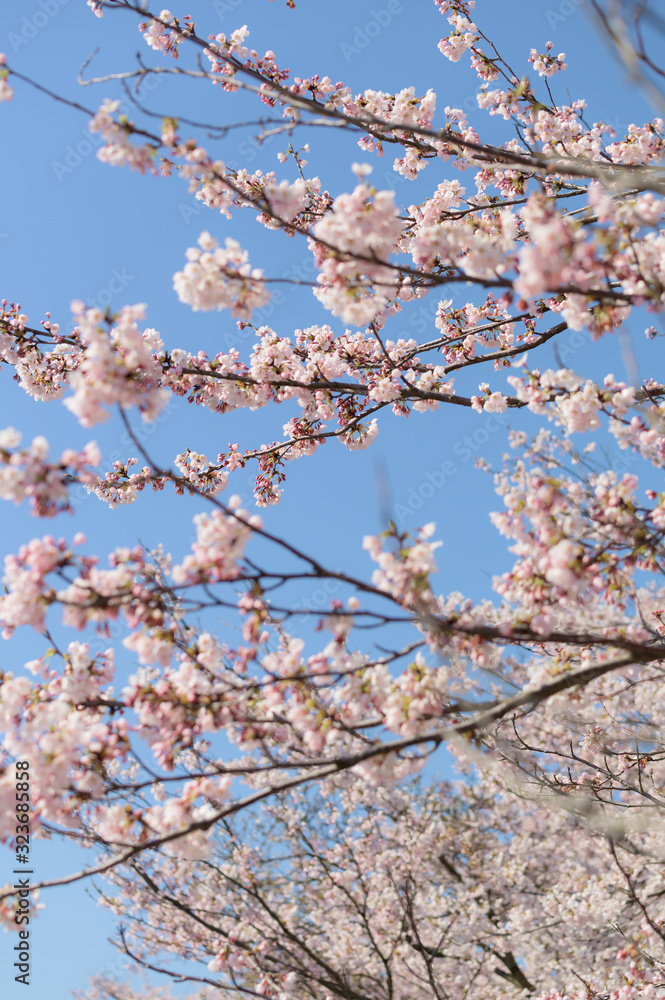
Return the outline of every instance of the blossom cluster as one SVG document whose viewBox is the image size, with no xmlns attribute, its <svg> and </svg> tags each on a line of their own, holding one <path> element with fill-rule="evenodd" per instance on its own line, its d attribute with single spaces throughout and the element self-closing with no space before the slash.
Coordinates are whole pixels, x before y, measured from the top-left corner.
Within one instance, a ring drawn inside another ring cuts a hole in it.
<svg viewBox="0 0 665 1000">
<path fill-rule="evenodd" d="M 104 405 L 138 406 L 144 420 L 149 421 L 154 419 L 167 402 L 169 394 L 159 386 L 159 371 L 153 355 L 163 347 L 158 334 L 154 329 L 139 330 L 137 321 L 143 318 L 144 310 L 142 306 L 124 307 L 109 331 L 106 327 L 105 318 L 100 309 L 86 309 L 81 302 L 75 301 L 72 306 L 77 324 L 81 347 L 81 356 L 78 364 L 69 376 L 68 383 L 74 392 L 73 397 L 66 399 L 65 404 L 78 418 L 82 425 L 87 427 L 108 419 L 109 414 Z"/>
<path fill-rule="evenodd" d="M 204 231 L 199 238 L 198 242 L 201 249 L 191 248 L 186 252 L 188 261 L 183 271 L 174 274 L 174 288 L 180 300 L 191 306 L 193 310 L 231 309 L 233 315 L 250 320 L 253 310 L 266 305 L 270 297 L 265 285 L 261 282 L 262 272 L 258 269 L 252 269 L 248 262 L 248 255 L 235 240 L 227 237 L 224 248 L 219 247 L 217 240 Z"/>
<path fill-rule="evenodd" d="M 74 477 L 85 484 L 97 478 L 92 469 L 101 463 L 101 454 L 96 444 L 91 441 L 80 453 L 70 449 L 65 450 L 57 464 L 48 462 L 49 444 L 43 436 L 35 437 L 29 447 L 19 450 L 21 435 L 14 427 L 8 427 L 0 432 L 0 499 L 12 501 L 17 504 L 28 498 L 34 515 L 51 517 L 62 511 L 70 511 L 68 484 Z"/>
</svg>

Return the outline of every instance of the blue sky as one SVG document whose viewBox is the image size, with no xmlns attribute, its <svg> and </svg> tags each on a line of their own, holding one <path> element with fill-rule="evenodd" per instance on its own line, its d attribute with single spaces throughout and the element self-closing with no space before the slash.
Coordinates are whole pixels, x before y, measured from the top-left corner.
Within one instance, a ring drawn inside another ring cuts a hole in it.
<svg viewBox="0 0 665 1000">
<path fill-rule="evenodd" d="M 66 327 L 72 298 L 112 308 L 145 301 L 148 324 L 159 330 L 168 346 L 213 352 L 236 345 L 246 359 L 254 340 L 240 337 L 229 314 L 194 314 L 176 299 L 171 280 L 202 229 L 237 238 L 267 275 L 311 274 L 311 257 L 303 241 L 287 240 L 258 226 L 250 212 L 239 212 L 231 222 L 200 207 L 179 180 L 145 177 L 98 163 L 84 116 L 18 83 L 13 103 L 0 107 L 4 144 L 0 253 L 3 297 L 19 302 L 35 326 L 47 310 Z M 445 545 L 439 554 L 441 592 L 459 590 L 475 598 L 491 594 L 491 576 L 509 566 L 504 544 L 488 523 L 487 511 L 499 506 L 489 477 L 474 470 L 475 450 L 496 461 L 504 449 L 505 429 L 500 420 L 445 406 L 435 414 L 383 419 L 377 443 L 367 452 L 350 453 L 335 441 L 290 467 L 282 504 L 263 513 L 265 524 L 335 568 L 366 574 L 372 569 L 360 546 L 363 535 L 383 529 L 387 483 L 397 524 L 407 529 L 435 520 Z M 472 110 L 478 82 L 464 60 L 453 67 L 436 49 L 447 24 L 430 0 L 337 0 L 334 6 L 303 0 L 290 12 L 282 0 L 200 0 L 172 12 L 193 14 L 202 35 L 249 25 L 251 45 L 261 52 L 270 47 L 294 75 L 326 74 L 357 89 L 436 89 L 441 110 L 446 104 L 467 109 L 485 139 L 499 141 L 507 124 Z M 161 60 L 143 45 L 133 16 L 118 11 L 96 20 L 82 0 L 31 0 L 6 10 L 0 42 L 11 66 L 61 94 L 94 108 L 118 90 L 111 84 L 81 89 L 75 81 L 78 68 L 98 48 L 88 74 L 134 69 L 137 49 L 148 63 Z M 565 50 L 570 69 L 556 84 L 559 99 L 586 97 L 590 121 L 606 120 L 621 131 L 630 121 L 644 122 L 652 112 L 628 84 L 587 20 L 589 3 L 566 0 L 477 0 L 475 19 L 522 73 L 527 71 L 528 48 L 553 40 L 555 52 Z M 112 512 L 94 497 L 76 496 L 76 517 L 37 523 L 24 508 L 2 507 L 3 555 L 37 534 L 88 534 L 90 551 L 103 553 L 139 538 L 151 547 L 161 541 L 180 558 L 194 537 L 191 519 L 201 502 L 165 492 Z M 33 927 L 33 994 L 61 1000 L 85 986 L 90 973 L 117 965 L 117 953 L 105 942 L 114 925 L 79 885 L 43 893 L 47 908 Z M 142 426 L 143 441 L 157 460 L 166 463 L 187 445 L 212 457 L 234 440 L 244 447 L 278 439 L 293 410 L 238 411 L 220 419 L 175 400 L 155 426 Z M 55 454 L 96 438 L 107 461 L 135 454 L 117 419 L 86 431 L 59 402 L 44 404 L 29 399 L 4 371 L 0 427 L 15 425 L 27 439 L 45 433 Z M 180 114 L 224 125 L 257 112 L 257 105 L 188 81 L 177 87 L 167 80 L 145 95 L 146 106 L 161 114 Z M 349 137 L 303 131 L 298 137 L 311 143 L 308 167 L 334 195 L 353 188 L 352 161 L 368 159 Z M 261 319 L 284 335 L 318 321 L 339 328 L 308 291 L 285 286 Z M 208 146 L 227 162 L 294 175 L 277 163 L 280 138 L 258 148 L 250 128 Z M 370 157 L 377 187 L 393 187 L 405 206 L 419 201 L 446 175 L 439 163 L 429 167 L 416 186 L 400 180 L 387 155 L 382 162 Z M 625 375 L 618 340 L 608 337 L 593 348 L 584 338 L 570 365 L 586 375 L 613 370 L 619 378 Z M 34 846 L 34 864 L 41 879 L 81 865 L 74 848 L 40 841 Z M 385 335 L 429 337 L 437 300 L 433 296 L 393 320 Z M 43 652 L 43 641 L 26 633 L 3 647 L 2 669 L 18 670 L 23 659 Z M 11 936 L 0 936 L 0 977 L 9 1000 L 26 994 L 11 981 Z M 237 472 L 229 489 L 251 499 L 252 473 Z M 489 373 L 459 378 L 458 388 L 472 393 Z M 644 323 L 635 318 L 631 330 L 641 361 Z M 307 592 L 301 597 L 320 607 L 326 595 Z M 528 426 L 528 414 L 511 415 L 512 426 Z M 0 881 L 9 877 L 12 857 L 8 853 Z M 579 343 L 571 333 L 561 343 Z M 454 295 L 465 302 L 465 288 Z"/>
</svg>

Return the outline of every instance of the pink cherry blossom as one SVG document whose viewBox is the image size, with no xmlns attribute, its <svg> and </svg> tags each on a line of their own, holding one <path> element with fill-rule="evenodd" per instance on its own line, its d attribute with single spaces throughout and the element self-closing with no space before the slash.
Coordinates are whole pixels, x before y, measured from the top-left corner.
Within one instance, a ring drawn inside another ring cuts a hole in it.
<svg viewBox="0 0 665 1000">
<path fill-rule="evenodd" d="M 199 238 L 200 251 L 191 247 L 187 252 L 188 261 L 183 271 L 174 274 L 174 287 L 180 300 L 191 306 L 193 310 L 231 309 L 233 315 L 249 319 L 254 309 L 261 307 L 269 301 L 269 293 L 261 281 L 262 271 L 250 267 L 247 254 L 234 239 L 226 238 L 225 249 L 220 248 L 216 240 L 205 231 Z"/>
</svg>

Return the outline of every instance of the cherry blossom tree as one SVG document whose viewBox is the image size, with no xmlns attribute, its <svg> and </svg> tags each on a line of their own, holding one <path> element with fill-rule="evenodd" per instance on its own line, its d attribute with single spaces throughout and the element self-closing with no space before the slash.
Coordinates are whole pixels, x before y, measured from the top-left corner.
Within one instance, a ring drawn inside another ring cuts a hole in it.
<svg viewBox="0 0 665 1000">
<path fill-rule="evenodd" d="M 355 783 L 285 797 L 252 816 L 250 826 L 230 820 L 217 830 L 212 856 L 199 861 L 155 855 L 143 858 L 125 873 L 115 870 L 103 900 L 124 920 L 118 945 L 142 967 L 179 979 L 184 963 L 186 979 L 215 997 L 222 980 L 222 995 L 368 997 L 557 996 L 571 983 L 576 996 L 599 996 L 599 986 L 621 996 L 655 996 L 663 977 L 658 959 L 662 910 L 659 864 L 602 836 L 592 837 L 582 819 L 559 808 L 543 817 L 542 806 L 502 794 L 503 787 L 487 777 L 480 785 L 381 788 Z M 639 834 L 630 848 L 647 846 Z M 105 997 L 113 986 L 99 983 Z"/>
<path fill-rule="evenodd" d="M 585 118 L 585 101 L 564 98 L 565 57 L 548 42 L 513 69 L 482 30 L 482 3 L 434 0 L 442 18 L 441 58 L 470 61 L 479 78 L 478 108 L 507 123 L 504 142 L 486 142 L 460 108 L 439 106 L 435 91 L 359 92 L 326 77 L 299 78 L 247 45 L 248 28 L 212 35 L 189 18 L 124 0 L 88 0 L 96 16 L 134 15 L 146 47 L 136 67 L 81 83 L 128 88 L 162 74 L 258 103 L 258 135 L 282 137 L 284 148 L 269 171 L 230 168 L 211 148 L 217 124 L 157 116 L 137 102 L 137 122 L 108 97 L 97 109 L 75 104 L 102 139 L 101 163 L 184 180 L 210 219 L 172 281 L 176 296 L 195 311 L 227 310 L 255 340 L 250 356 L 167 347 L 139 304 L 106 313 L 73 300 L 74 332 L 49 313 L 37 324 L 14 302 L 2 300 L 0 357 L 29 396 L 63 403 L 86 429 L 118 411 L 137 452 L 102 475 L 96 443 L 53 457 L 43 436 L 25 447 L 13 426 L 0 433 L 0 494 L 46 518 L 68 511 L 72 485 L 82 486 L 112 509 L 170 488 L 200 501 L 191 551 L 182 559 L 135 542 L 95 555 L 82 534 L 37 536 L 6 556 L 0 610 L 4 641 L 26 627 L 44 638 L 44 654 L 0 678 L 0 727 L 4 734 L 0 793 L 2 836 L 18 852 L 17 824 L 29 811 L 16 797 L 17 761 L 30 763 L 30 836 L 69 836 L 92 851 L 85 869 L 31 890 L 97 876 L 105 902 L 126 920 L 118 942 L 139 964 L 190 979 L 215 996 L 391 998 L 653 997 L 665 990 L 663 889 L 665 753 L 662 741 L 665 493 L 654 488 L 665 459 L 665 386 L 659 376 L 638 383 L 535 365 L 566 330 L 587 331 L 599 343 L 637 316 L 655 350 L 665 295 L 663 119 L 631 125 L 624 135 Z M 245 508 L 232 487 L 236 470 L 254 468 L 256 507 L 279 503 L 289 461 L 310 456 L 335 437 L 349 450 L 368 449 L 389 417 L 444 422 L 460 405 L 481 413 L 528 412 L 531 421 L 506 435 L 505 467 L 493 471 L 502 509 L 491 517 L 516 557 L 513 568 L 497 567 L 492 601 L 436 594 L 436 525 L 405 533 L 392 524 L 363 543 L 376 568 L 369 579 L 336 569 L 270 529 L 270 514 Z M 286 333 L 251 323 L 279 281 L 221 229 L 245 208 L 268 230 L 303 243 L 317 270 L 310 288 L 331 322 Z M 212 459 L 192 448 L 165 461 L 135 432 L 136 419 L 152 422 L 174 396 L 208 408 L 217 422 L 239 407 L 296 410 L 278 437 L 243 452 L 236 442 Z M 593 3 L 601 23 L 638 79 L 657 100 L 662 73 L 643 37 L 651 13 L 642 1 L 621 21 L 621 8 Z M 308 170 L 300 135 L 338 129 L 358 140 L 352 190 L 331 195 Z M 387 153 L 405 182 L 437 169 L 429 198 L 404 208 L 371 181 L 374 162 Z M 390 339 L 390 320 L 429 294 L 437 300 L 434 328 L 426 341 Z M 301 582 L 339 586 L 316 631 L 292 591 Z M 594 444 L 608 435 L 638 465 L 621 476 L 593 457 Z M 0 100 L 31 86 L 63 99 L 3 58 Z M 447 749 L 461 772 L 454 785 L 414 777 Z M 454 384 L 479 364 L 487 380 L 467 395 Z M 2 890 L 3 920 L 14 927 L 16 887 Z M 100 980 L 95 995 L 133 997 L 132 988 Z M 242 640 L 220 632 L 221 613 L 240 624 Z M 446 289 L 462 285 L 470 300 L 454 307 Z M 110 642 L 100 653 L 90 645 L 95 634 Z M 133 657 L 127 679 L 115 662 Z"/>
</svg>

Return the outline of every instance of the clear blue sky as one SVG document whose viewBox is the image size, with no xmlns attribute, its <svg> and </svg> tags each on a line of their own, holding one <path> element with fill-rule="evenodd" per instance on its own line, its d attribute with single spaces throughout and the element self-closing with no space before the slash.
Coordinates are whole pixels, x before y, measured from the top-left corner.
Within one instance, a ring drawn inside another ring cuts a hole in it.
<svg viewBox="0 0 665 1000">
<path fill-rule="evenodd" d="M 215 352 L 236 343 L 236 325 L 228 314 L 194 314 L 175 297 L 171 279 L 203 228 L 222 239 L 231 234 L 250 250 L 251 262 L 273 277 L 310 264 L 304 241 L 287 240 L 258 226 L 248 211 L 230 221 L 199 208 L 180 181 L 145 177 L 98 163 L 84 116 L 18 83 L 13 103 L 0 107 L 4 141 L 0 250 L 3 296 L 20 303 L 35 325 L 47 310 L 66 327 L 72 298 L 100 305 L 148 304 L 148 325 L 158 328 L 168 346 Z M 380 483 L 388 481 L 399 526 L 410 528 L 434 519 L 444 542 L 440 557 L 440 591 L 460 590 L 473 597 L 491 596 L 490 577 L 508 567 L 505 546 L 488 523 L 487 512 L 498 506 L 489 477 L 476 471 L 465 434 L 492 460 L 503 452 L 505 432 L 467 410 L 444 407 L 435 414 L 383 419 L 377 443 L 367 452 L 351 453 L 335 442 L 290 467 L 283 503 L 263 513 L 266 525 L 334 567 L 366 574 L 372 570 L 361 548 L 362 535 L 382 529 Z M 396 90 L 413 84 L 420 95 L 433 86 L 440 104 L 471 108 L 478 83 L 464 61 L 453 67 L 436 49 L 447 24 L 430 0 L 400 0 L 386 24 L 384 0 L 299 1 L 295 12 L 285 9 L 285 0 L 199 0 L 172 12 L 192 14 L 203 34 L 250 26 L 250 44 L 261 52 L 270 47 L 294 75 L 326 74 L 356 89 Z M 91 70 L 100 73 L 134 68 L 137 49 L 147 63 L 161 61 L 143 45 L 132 16 L 118 11 L 96 20 L 82 0 L 32 0 L 6 9 L 0 44 L 11 66 L 60 93 L 94 108 L 118 91 L 109 85 L 81 90 L 76 81 L 77 68 L 99 47 Z M 619 129 L 651 115 L 595 36 L 587 16 L 589 4 L 560 0 L 477 0 L 475 18 L 522 72 L 530 49 L 552 39 L 555 52 L 565 50 L 571 68 L 557 84 L 589 102 L 588 119 L 610 121 Z M 90 551 L 105 553 L 118 544 L 162 542 L 180 557 L 193 539 L 191 519 L 201 503 L 166 492 L 141 496 L 133 506 L 112 511 L 95 498 L 80 498 L 74 519 L 65 516 L 47 524 L 31 519 L 25 508 L 2 507 L 3 555 L 37 534 L 86 532 Z M 79 886 L 43 893 L 46 910 L 34 926 L 33 996 L 64 1000 L 96 971 L 113 968 L 118 956 L 106 942 L 113 924 Z M 187 445 L 212 457 L 234 440 L 244 447 L 278 439 L 293 411 L 285 407 L 218 418 L 175 401 L 145 441 L 157 460 L 166 463 Z M 96 438 L 107 458 L 126 458 L 135 453 L 115 418 L 89 432 L 59 403 L 42 404 L 29 399 L 4 371 L 0 427 L 15 425 L 29 441 L 37 432 L 49 437 L 53 454 Z M 145 102 L 153 110 L 222 124 L 237 120 L 249 106 L 201 85 L 176 88 L 166 81 Z M 334 195 L 354 186 L 350 163 L 367 158 L 350 139 L 303 131 L 302 140 L 311 142 L 310 168 Z M 286 287 L 267 322 L 285 336 L 296 328 L 331 320 L 308 291 Z M 258 151 L 249 130 L 211 146 L 226 161 L 292 176 L 277 164 L 280 139 Z M 400 181 L 388 153 L 381 163 L 370 157 L 378 187 L 394 187 L 405 206 L 423 199 L 444 175 L 441 164 L 430 165 L 417 187 Z M 34 845 L 34 863 L 40 879 L 64 872 L 81 863 L 73 849 L 41 841 Z M 435 297 L 394 319 L 385 332 L 389 337 L 432 335 Z M 40 639 L 27 633 L 3 647 L 2 669 L 20 670 L 22 660 L 44 652 Z M 0 984 L 7 1000 L 26 996 L 26 989 L 13 983 L 10 935 L 0 936 Z M 604 338 L 600 368 L 624 376 L 618 342 Z M 500 139 L 507 124 L 472 111 L 483 138 Z M 598 372 L 595 354 L 584 347 L 570 364 L 582 372 Z M 252 474 L 240 472 L 229 488 L 251 498 Z M 471 393 L 490 373 L 476 371 L 457 384 Z M 238 345 L 245 359 L 253 344 L 250 337 Z M 8 852 L 0 882 L 10 876 L 11 856 Z M 644 325 L 636 319 L 633 333 L 639 345 Z M 528 415 L 510 417 L 514 426 L 526 425 Z M 446 483 L 436 473 L 448 461 Z"/>
</svg>

